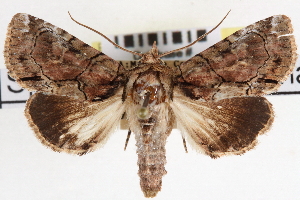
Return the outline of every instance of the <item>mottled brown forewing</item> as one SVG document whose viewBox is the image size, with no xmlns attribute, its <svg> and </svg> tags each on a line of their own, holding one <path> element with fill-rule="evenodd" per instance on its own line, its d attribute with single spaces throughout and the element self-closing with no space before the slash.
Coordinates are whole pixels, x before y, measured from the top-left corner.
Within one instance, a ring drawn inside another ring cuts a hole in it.
<svg viewBox="0 0 300 200">
<path fill-rule="evenodd" d="M 85 100 L 97 100 L 105 99 L 113 95 L 120 86 L 123 80 L 121 75 L 118 72 L 121 65 L 117 62 L 71 35 L 65 31 L 43 20 L 27 14 L 18 13 L 14 16 L 9 24 L 8 29 L 4 52 L 6 65 L 9 71 L 9 75 L 17 81 L 21 86 L 33 91 L 41 91 L 49 94 L 66 95 Z"/>
<path fill-rule="evenodd" d="M 290 35 L 293 31 L 290 19 L 286 16 L 282 15 L 277 15 L 257 22 L 238 31 L 219 42 L 180 65 L 184 81 L 179 86 L 187 96 L 193 99 L 203 99 L 207 101 L 216 101 L 222 99 L 243 96 L 259 96 L 271 93 L 277 90 L 281 83 L 285 81 L 294 68 L 297 56 L 294 36 Z"/>
</svg>

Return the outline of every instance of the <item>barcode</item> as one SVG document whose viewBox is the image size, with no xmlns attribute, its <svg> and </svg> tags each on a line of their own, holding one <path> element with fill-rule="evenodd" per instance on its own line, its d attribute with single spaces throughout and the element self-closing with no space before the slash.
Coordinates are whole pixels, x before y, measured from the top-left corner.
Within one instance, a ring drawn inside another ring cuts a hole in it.
<svg viewBox="0 0 300 200">
<path fill-rule="evenodd" d="M 185 31 L 172 31 L 171 33 L 171 37 L 172 38 L 168 39 L 167 34 L 167 32 L 163 32 L 159 33 L 157 32 L 153 33 L 137 34 L 131 34 L 114 36 L 115 42 L 116 43 L 125 47 L 126 48 L 135 48 L 135 40 L 138 42 L 136 43 L 138 47 L 144 47 L 145 45 L 145 40 L 148 47 L 151 47 L 152 45 L 156 40 L 157 43 L 155 44 L 160 45 L 160 41 L 161 41 L 163 45 L 176 44 L 183 44 L 184 37 L 185 35 L 187 43 L 192 43 L 191 32 L 192 31 L 188 30 L 184 32 L 186 33 L 184 35 L 183 32 Z M 203 29 L 195 31 L 197 32 L 197 38 L 206 33 L 206 30 Z M 124 44 L 123 45 L 119 43 L 119 37 L 123 37 Z M 198 42 L 204 42 L 208 39 L 205 36 L 203 39 Z M 158 40 L 159 34 L 163 34 L 161 36 L 162 40 Z"/>
<path fill-rule="evenodd" d="M 189 29 L 173 30 L 153 32 L 144 33 L 122 34 L 110 36 L 109 38 L 119 45 L 124 47 L 132 51 L 145 53 L 149 51 L 155 41 L 160 53 L 166 52 L 175 49 L 185 46 L 189 44 L 200 36 L 204 34 L 212 28 L 210 26 L 205 28 L 197 28 Z M 206 49 L 221 40 L 221 32 L 219 28 L 201 40 L 196 44 L 191 47 L 181 51 L 175 52 L 166 56 L 162 57 L 163 60 L 186 60 L 198 53 Z M 139 57 L 123 51 L 121 51 L 116 47 L 115 47 L 105 40 L 100 40 L 103 47 L 102 49 L 105 54 L 111 57 L 116 60 L 138 60 Z"/>
</svg>

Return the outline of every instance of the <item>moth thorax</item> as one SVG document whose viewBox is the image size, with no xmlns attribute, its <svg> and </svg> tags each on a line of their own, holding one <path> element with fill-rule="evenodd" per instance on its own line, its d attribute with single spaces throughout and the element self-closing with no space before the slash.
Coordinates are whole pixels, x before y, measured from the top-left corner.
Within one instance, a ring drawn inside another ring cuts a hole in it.
<svg viewBox="0 0 300 200">
<path fill-rule="evenodd" d="M 133 99 L 136 104 L 140 104 L 141 106 L 145 107 L 147 107 L 142 105 L 145 104 L 145 103 L 151 107 L 152 106 L 158 104 L 162 102 L 164 98 L 164 90 L 157 74 L 157 72 L 150 70 L 152 71 L 147 71 L 141 74 L 136 80 L 133 86 Z"/>
<path fill-rule="evenodd" d="M 138 118 L 143 119 L 147 119 L 151 117 L 151 111 L 155 105 L 156 105 L 162 102 L 164 98 L 164 90 L 158 76 L 158 72 L 150 70 L 149 71 L 143 72 L 136 80 L 133 86 L 133 99 L 135 103 L 140 105 L 139 109 L 137 110 L 137 114 Z"/>
</svg>

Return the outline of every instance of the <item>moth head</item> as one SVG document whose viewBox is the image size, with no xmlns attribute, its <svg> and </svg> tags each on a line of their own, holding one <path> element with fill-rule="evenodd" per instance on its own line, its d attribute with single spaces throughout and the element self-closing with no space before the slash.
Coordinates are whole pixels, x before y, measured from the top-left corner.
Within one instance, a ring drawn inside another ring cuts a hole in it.
<svg viewBox="0 0 300 200">
<path fill-rule="evenodd" d="M 156 43 L 156 41 L 154 41 L 153 45 L 150 51 L 150 53 L 154 56 L 152 57 L 157 57 L 158 59 L 159 54 L 158 53 L 158 49 Z"/>
<path fill-rule="evenodd" d="M 142 55 L 142 57 L 139 62 L 142 63 L 157 64 L 155 63 L 160 64 L 162 61 L 158 58 L 160 58 L 158 51 L 158 49 L 156 45 L 156 41 L 154 41 L 153 45 L 150 51 Z"/>
</svg>

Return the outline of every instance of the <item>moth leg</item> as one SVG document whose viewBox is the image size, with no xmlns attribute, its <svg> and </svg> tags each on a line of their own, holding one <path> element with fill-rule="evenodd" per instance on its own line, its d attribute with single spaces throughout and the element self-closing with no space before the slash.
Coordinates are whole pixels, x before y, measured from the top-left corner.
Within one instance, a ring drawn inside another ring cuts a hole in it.
<svg viewBox="0 0 300 200">
<path fill-rule="evenodd" d="M 186 145 L 186 141 L 184 137 L 182 136 L 183 143 L 184 147 L 186 153 L 188 153 L 187 146 Z"/>
<path fill-rule="evenodd" d="M 130 139 L 131 131 L 132 130 L 128 130 L 127 138 L 126 138 L 124 150 L 125 151 L 127 147 L 129 139 Z"/>
</svg>

